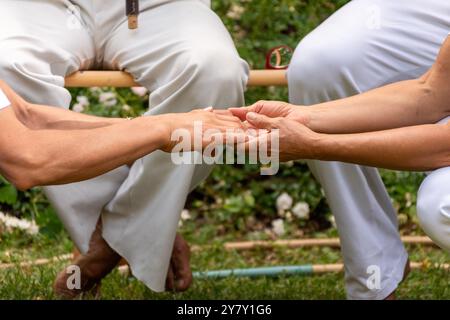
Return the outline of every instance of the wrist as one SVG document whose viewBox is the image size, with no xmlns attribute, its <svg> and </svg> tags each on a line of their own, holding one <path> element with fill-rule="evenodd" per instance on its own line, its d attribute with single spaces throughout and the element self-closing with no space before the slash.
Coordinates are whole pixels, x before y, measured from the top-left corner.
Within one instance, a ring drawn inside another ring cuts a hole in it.
<svg viewBox="0 0 450 320">
<path fill-rule="evenodd" d="M 308 158 L 312 159 L 323 160 L 328 160 L 330 151 L 333 147 L 332 136 L 330 135 L 319 133 L 314 132 L 313 135 L 309 141 L 309 147 L 310 153 Z"/>
<path fill-rule="evenodd" d="M 313 108 L 307 106 L 297 105 L 291 105 L 293 117 L 294 119 L 295 120 L 309 128 L 313 117 Z"/>
<path fill-rule="evenodd" d="M 172 130 L 173 132 L 172 122 L 170 118 L 167 114 L 162 115 L 151 116 L 152 120 L 151 127 L 154 128 L 157 145 L 160 150 L 166 151 L 170 149 Z"/>
</svg>

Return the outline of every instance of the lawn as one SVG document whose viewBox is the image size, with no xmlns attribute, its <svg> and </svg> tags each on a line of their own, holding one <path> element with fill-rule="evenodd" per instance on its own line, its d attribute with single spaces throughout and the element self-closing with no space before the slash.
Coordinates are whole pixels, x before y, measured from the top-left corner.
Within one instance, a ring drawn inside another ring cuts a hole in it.
<svg viewBox="0 0 450 320">
<path fill-rule="evenodd" d="M 103 281 L 101 299 L 273 299 L 345 299 L 342 273 L 333 273 L 309 276 L 281 276 L 277 278 L 229 278 L 218 280 L 196 280 L 191 288 L 186 293 L 154 293 L 134 278 L 116 270 Z M 194 251 L 192 257 L 192 268 L 196 271 L 214 270 L 218 269 L 284 265 L 296 265 L 314 263 L 326 264 L 341 262 L 341 256 L 338 249 L 325 247 L 301 248 L 291 249 L 279 247 L 271 249 L 258 249 L 246 251 L 231 251 L 223 249 L 220 238 L 213 246 L 202 243 L 195 243 L 200 249 Z M 398 293 L 398 299 L 450 299 L 450 272 L 433 267 L 434 263 L 448 263 L 450 256 L 436 247 L 408 245 L 411 261 L 425 262 L 431 266 L 425 269 L 413 270 L 407 279 L 400 287 Z M 48 265 L 22 268 L 17 266 L 6 270 L 0 270 L 0 299 L 55 299 L 50 288 L 55 276 L 67 262 L 60 261 Z M 72 252 L 72 244 L 66 235 L 60 235 L 56 241 L 50 241 L 39 236 L 26 244 L 22 244 L 8 250 L 4 243 L 0 245 L 1 250 L 0 263 L 17 263 L 44 257 L 50 257 Z M 94 297 L 84 297 L 89 300 Z M 14 241 L 12 236 L 9 241 Z"/>
</svg>

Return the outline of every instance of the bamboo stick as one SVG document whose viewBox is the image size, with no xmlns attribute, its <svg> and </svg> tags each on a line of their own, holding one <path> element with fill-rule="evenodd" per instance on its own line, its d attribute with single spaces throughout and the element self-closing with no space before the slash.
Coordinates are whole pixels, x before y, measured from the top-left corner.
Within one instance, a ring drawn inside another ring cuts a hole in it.
<svg viewBox="0 0 450 320">
<path fill-rule="evenodd" d="M 263 267 L 254 268 L 232 269 L 217 270 L 201 272 L 194 272 L 193 274 L 194 278 L 201 279 L 213 279 L 231 277 L 269 277 L 283 276 L 302 275 L 309 275 L 331 273 L 339 273 L 344 271 L 344 265 L 340 263 L 335 264 L 311 264 L 295 266 L 285 266 Z M 419 262 L 410 262 L 411 269 L 426 269 L 430 267 L 445 270 L 450 270 L 450 264 L 431 264 Z"/>
<path fill-rule="evenodd" d="M 80 71 L 65 78 L 65 87 L 129 87 L 140 86 L 128 73 L 120 71 Z M 286 74 L 286 70 L 251 70 L 249 79 L 248 86 L 287 86 Z"/>
<path fill-rule="evenodd" d="M 340 242 L 338 238 L 325 238 L 321 239 L 303 239 L 287 240 L 265 241 L 256 241 L 234 242 L 229 242 L 224 244 L 224 249 L 229 250 L 250 250 L 258 248 L 262 248 L 285 247 L 291 248 L 306 247 L 319 246 L 340 247 Z M 400 239 L 406 244 L 413 244 L 432 245 L 434 244 L 430 238 L 423 236 L 405 236 Z M 203 246 L 194 246 L 191 251 L 197 251 L 203 249 Z"/>
<path fill-rule="evenodd" d="M 279 246 L 282 247 L 296 248 L 301 247 L 322 246 L 339 247 L 340 243 L 338 238 L 328 238 L 324 239 L 308 239 L 288 240 L 266 241 L 231 242 L 224 244 L 224 250 L 249 250 L 257 248 L 271 248 Z M 59 256 L 48 259 L 39 259 L 32 261 L 28 261 L 17 264 L 12 263 L 0 264 L 0 270 L 18 266 L 23 267 L 45 265 L 57 261 L 71 260 L 80 253 L 75 249 L 73 253 Z M 414 244 L 431 245 L 433 244 L 432 240 L 427 237 L 417 236 L 406 236 L 401 239 L 406 244 Z M 205 249 L 206 246 L 193 246 L 191 251 L 199 251 Z M 328 268 L 332 270 L 339 269 L 341 265 L 324 265 Z M 316 273 L 327 272 L 322 270 L 322 265 L 316 265 Z M 126 264 L 126 261 L 121 261 L 121 265 Z M 411 263 L 412 267 L 415 263 Z"/>
<path fill-rule="evenodd" d="M 0 270 L 8 269 L 13 268 L 18 266 L 23 268 L 28 267 L 39 266 L 49 264 L 53 262 L 63 261 L 70 260 L 73 258 L 73 254 L 64 254 L 66 255 L 62 255 L 46 259 L 39 259 L 31 261 L 27 261 L 19 263 L 10 263 L 0 264 Z"/>
</svg>

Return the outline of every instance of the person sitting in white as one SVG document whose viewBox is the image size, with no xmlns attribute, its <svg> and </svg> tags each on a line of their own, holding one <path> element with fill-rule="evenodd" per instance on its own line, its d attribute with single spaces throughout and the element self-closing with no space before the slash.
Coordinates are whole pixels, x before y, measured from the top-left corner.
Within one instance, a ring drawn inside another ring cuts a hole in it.
<svg viewBox="0 0 450 320">
<path fill-rule="evenodd" d="M 248 75 L 248 64 L 240 58 L 229 34 L 221 21 L 211 9 L 209 0 L 152 0 L 140 1 L 139 28 L 130 31 L 125 13 L 125 1 L 63 0 L 59 1 L 49 0 L 32 1 L 2 0 L 0 14 L 0 77 L 25 99 L 33 103 L 69 108 L 71 95 L 64 87 L 64 78 L 77 70 L 100 69 L 123 70 L 129 72 L 137 82 L 150 91 L 148 115 L 185 112 L 201 107 L 214 105 L 218 109 L 244 104 L 244 92 Z M 76 245 L 83 255 L 75 262 L 92 281 L 98 282 L 111 271 L 122 256 L 128 261 L 135 276 L 153 290 L 160 291 L 167 289 L 186 290 L 192 282 L 187 245 L 176 232 L 181 213 L 189 192 L 208 175 L 213 166 L 205 165 L 175 165 L 166 153 L 155 151 L 139 160 L 120 167 L 94 179 L 63 185 L 44 187 L 45 192 Z M 65 288 L 67 273 L 63 270 L 55 283 L 55 291 L 58 296 L 74 297 Z M 126 146 L 133 139 L 125 129 L 123 133 Z M 103 229 L 96 228 L 101 220 Z M 99 136 L 90 141 L 101 141 Z M 78 140 L 81 147 L 85 141 Z"/>
<path fill-rule="evenodd" d="M 174 143 L 171 137 L 173 132 L 178 129 L 187 129 L 193 136 L 195 123 L 202 122 L 213 128 L 225 131 L 231 128 L 243 128 L 241 121 L 235 117 L 213 113 L 209 110 L 198 110 L 187 113 L 169 114 L 140 117 L 131 120 L 116 118 L 104 118 L 81 114 L 59 108 L 29 103 L 16 94 L 6 83 L 0 80 L 0 174 L 22 190 L 37 186 L 56 185 L 86 180 L 103 174 L 158 150 L 170 152 Z M 93 270 L 86 266 L 85 260 L 81 257 L 76 261 L 83 264 L 85 272 L 81 273 L 83 288 L 70 290 L 64 282 L 58 291 L 66 298 L 75 297 L 83 291 L 94 287 L 98 282 Z M 102 241 L 100 232 L 95 232 L 96 241 Z M 93 252 L 95 257 L 103 253 L 97 250 Z"/>
<path fill-rule="evenodd" d="M 297 47 L 288 70 L 289 102 L 305 106 L 347 97 L 398 81 L 417 78 L 430 68 L 436 58 L 439 49 L 450 29 L 450 0 L 353 0 L 341 8 L 303 39 Z M 396 211 L 377 170 L 370 167 L 330 161 L 307 160 L 308 166 L 323 188 L 338 228 L 342 244 L 342 253 L 345 265 L 345 280 L 348 299 L 383 299 L 391 297 L 393 292 L 404 277 L 404 270 L 408 263 L 408 255 L 400 239 Z M 374 265 L 382 269 L 381 290 L 371 290 L 366 286 L 367 270 Z M 372 113 L 380 112 L 373 108 Z"/>
<path fill-rule="evenodd" d="M 280 160 L 285 161 L 296 159 L 315 159 L 329 161 L 341 161 L 350 163 L 397 170 L 424 171 L 433 170 L 423 182 L 418 192 L 417 203 L 417 213 L 421 226 L 433 241 L 445 250 L 450 252 L 450 36 L 444 43 L 436 61 L 426 73 L 417 79 L 401 81 L 351 97 L 306 107 L 275 101 L 261 101 L 249 107 L 229 109 L 233 114 L 248 122 L 255 127 L 268 130 L 279 129 Z M 382 226 L 374 226 L 372 230 L 366 230 L 363 238 L 377 238 L 383 233 Z M 347 229 L 360 229 L 359 219 L 351 219 L 351 211 L 350 217 L 340 223 L 345 223 Z M 342 227 L 340 237 L 346 241 L 353 241 L 357 247 L 365 239 L 351 238 L 352 234 L 342 233 Z M 379 250 L 384 250 L 385 241 L 379 243 Z"/>
</svg>

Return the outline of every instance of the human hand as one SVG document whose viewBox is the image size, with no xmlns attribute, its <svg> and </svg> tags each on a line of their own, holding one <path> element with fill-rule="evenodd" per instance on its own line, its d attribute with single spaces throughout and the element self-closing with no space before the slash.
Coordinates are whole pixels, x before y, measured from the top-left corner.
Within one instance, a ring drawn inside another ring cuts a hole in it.
<svg viewBox="0 0 450 320">
<path fill-rule="evenodd" d="M 257 150 L 251 147 L 252 144 L 260 145 L 264 141 L 271 151 L 271 157 L 273 158 L 278 154 L 279 161 L 283 162 L 292 160 L 303 159 L 313 159 L 317 156 L 315 152 L 315 146 L 319 144 L 323 135 L 314 132 L 301 123 L 287 117 L 282 117 L 272 118 L 265 115 L 249 111 L 246 115 L 247 122 L 255 128 L 268 130 L 266 134 L 259 135 L 246 142 L 246 150 Z M 278 139 L 278 145 L 274 147 L 273 143 L 274 139 Z"/>
<path fill-rule="evenodd" d="M 165 129 L 165 139 L 161 149 L 166 152 L 172 152 L 172 150 L 179 142 L 181 135 L 183 138 L 189 135 L 191 146 L 191 151 L 200 151 L 211 143 L 211 139 L 216 140 L 217 134 L 245 132 L 247 126 L 237 117 L 226 111 L 214 110 L 211 108 L 201 110 L 195 110 L 188 113 L 172 114 L 167 114 L 159 116 Z M 218 141 L 213 141 L 217 143 Z"/>
<path fill-rule="evenodd" d="M 250 106 L 238 108 L 229 108 L 230 113 L 234 115 L 244 121 L 246 120 L 246 116 L 249 112 L 253 112 L 259 114 L 264 115 L 268 117 L 273 118 L 281 117 L 293 120 L 303 124 L 307 125 L 309 118 L 309 109 L 306 107 L 293 105 L 286 102 L 278 101 L 268 101 L 262 100 L 257 102 Z"/>
</svg>

